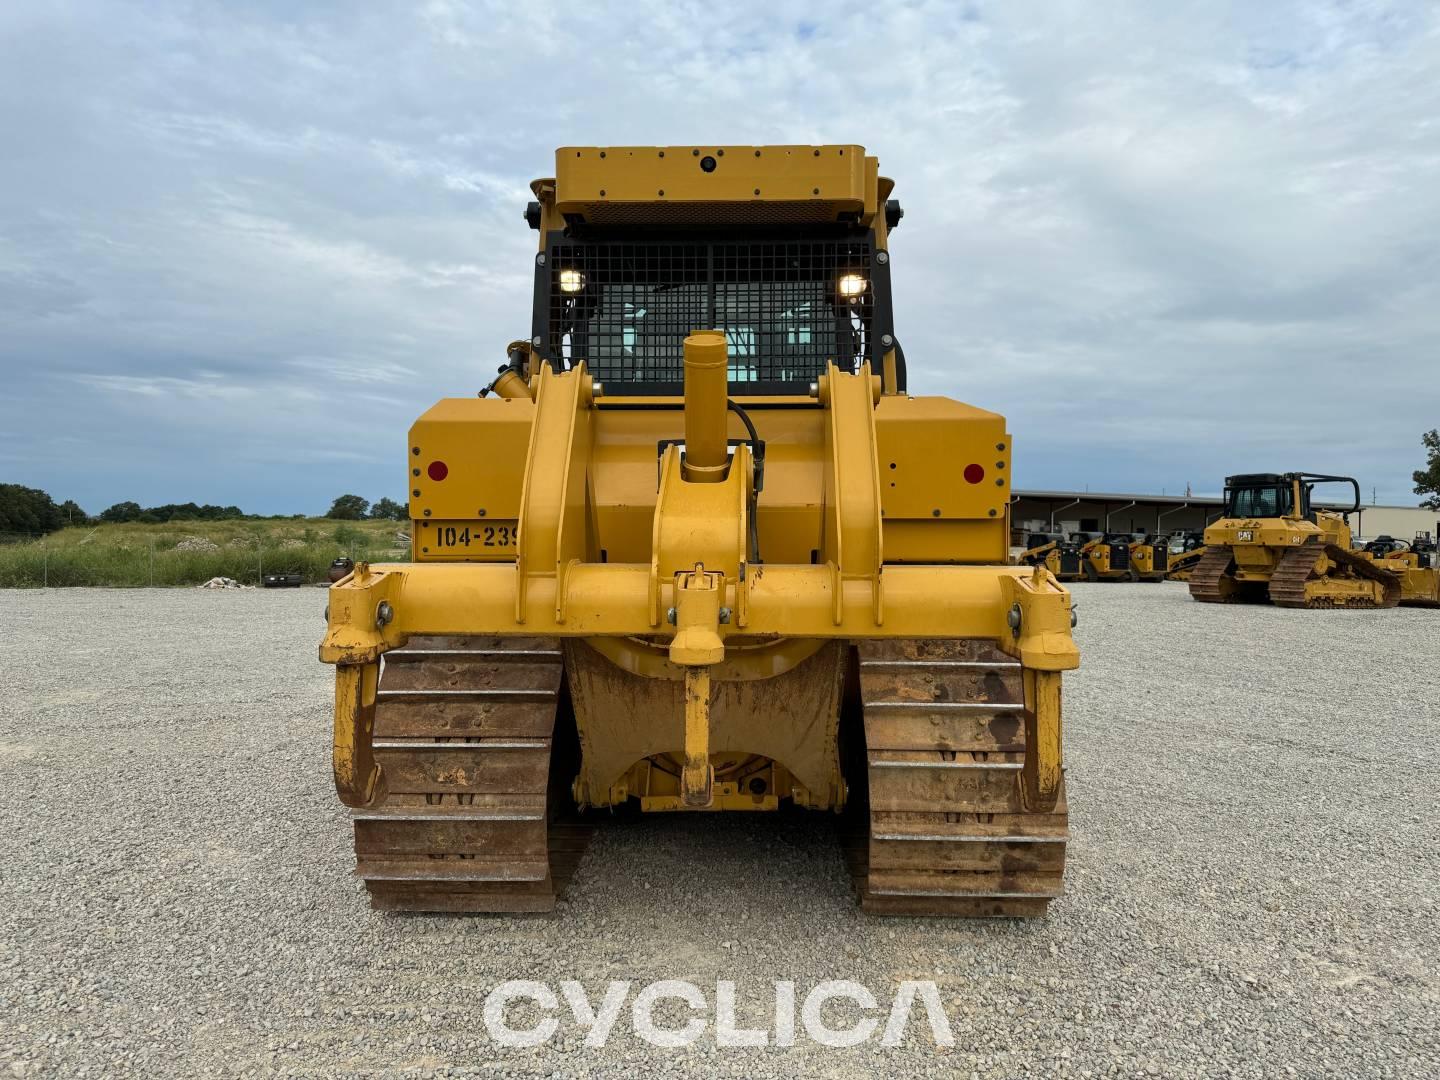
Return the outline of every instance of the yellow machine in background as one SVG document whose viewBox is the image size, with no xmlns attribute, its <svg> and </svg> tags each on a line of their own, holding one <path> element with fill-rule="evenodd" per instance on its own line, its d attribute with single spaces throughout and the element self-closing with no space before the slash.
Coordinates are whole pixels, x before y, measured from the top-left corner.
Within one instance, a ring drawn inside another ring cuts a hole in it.
<svg viewBox="0 0 1440 1080">
<path fill-rule="evenodd" d="M 1061 582 L 1081 581 L 1085 579 L 1086 558 L 1082 551 L 1084 544 L 1083 539 L 1072 536 L 1059 542 L 1047 565 Z"/>
<path fill-rule="evenodd" d="M 1168 569 L 1168 545 L 1165 537 L 1145 536 L 1131 542 L 1128 549 L 1131 580 L 1147 582 L 1159 582 L 1165 580 Z"/>
<path fill-rule="evenodd" d="M 1353 553 L 1350 528 L 1344 514 L 1318 510 L 1311 506 L 1311 493 L 1316 484 L 1341 483 L 1350 485 L 1355 495 L 1351 513 L 1360 508 L 1359 483 L 1351 477 L 1300 473 L 1236 475 L 1226 479 L 1224 516 L 1204 531 L 1206 551 L 1194 568 L 1189 583 L 1191 596 L 1202 602 L 1267 601 L 1283 607 L 1393 607 L 1401 600 L 1400 576 L 1371 559 Z"/>
<path fill-rule="evenodd" d="M 1089 535 L 1078 533 L 1070 537 L 1056 534 L 1034 533 L 1027 536 L 1027 547 L 1016 559 L 1022 565 L 1045 566 L 1060 582 L 1108 580 L 1159 581 L 1164 579 L 1167 557 L 1163 542 L 1149 537 L 1139 540 L 1125 534 L 1111 533 Z"/>
<path fill-rule="evenodd" d="M 1111 581 L 1130 580 L 1132 576 L 1130 554 L 1132 538 L 1127 534 L 1107 532 L 1084 538 L 1080 548 L 1080 562 L 1082 575 L 1086 581 Z"/>
<path fill-rule="evenodd" d="M 1026 537 L 1026 547 L 1015 559 L 1016 565 L 1043 566 L 1053 574 L 1059 574 L 1060 549 L 1064 541 L 1063 534 L 1031 533 Z"/>
<path fill-rule="evenodd" d="M 1205 553 L 1204 535 L 1202 530 L 1184 530 L 1172 533 L 1168 539 L 1167 580 L 1175 580 L 1188 581 L 1193 570 Z"/>
<path fill-rule="evenodd" d="M 589 828 L 571 810 L 629 805 L 643 811 L 776 811 L 782 804 L 853 815 L 862 833 L 851 864 L 864 909 L 887 914 L 1038 916 L 1060 891 L 1068 826 L 1061 751 L 1061 672 L 1078 666 L 1069 595 L 1044 568 L 1008 566 L 1011 439 L 1002 416 L 941 397 L 910 397 L 892 315 L 890 240 L 901 210 L 862 146 L 563 147 L 553 177 L 536 181 L 527 219 L 538 232 L 532 324 L 485 397 L 444 399 L 412 425 L 407 446 L 414 561 L 364 566 L 332 587 L 321 659 L 336 666 L 333 769 L 340 798 L 353 809 L 358 869 L 377 907 L 453 911 L 549 910 L 583 849 Z"/>
<path fill-rule="evenodd" d="M 1406 541 L 1387 536 L 1379 536 L 1358 549 L 1357 553 L 1374 561 L 1376 565 L 1397 575 L 1401 586 L 1399 604 L 1403 606 L 1440 607 L 1440 567 L 1436 563 L 1435 543 L 1427 534 L 1421 534 L 1412 541 Z"/>
<path fill-rule="evenodd" d="M 1062 537 L 1057 534 L 1039 533 L 1030 533 L 1026 539 L 1026 548 L 1016 557 L 1017 564 L 1028 565 L 1045 565 L 1052 552 L 1056 550 Z"/>
<path fill-rule="evenodd" d="M 1082 543 L 1074 538 L 1059 534 L 1032 533 L 1027 538 L 1027 547 L 1016 559 L 1020 565 L 1043 566 L 1059 581 L 1082 581 L 1085 576 L 1083 568 L 1084 558 L 1081 553 Z"/>
</svg>

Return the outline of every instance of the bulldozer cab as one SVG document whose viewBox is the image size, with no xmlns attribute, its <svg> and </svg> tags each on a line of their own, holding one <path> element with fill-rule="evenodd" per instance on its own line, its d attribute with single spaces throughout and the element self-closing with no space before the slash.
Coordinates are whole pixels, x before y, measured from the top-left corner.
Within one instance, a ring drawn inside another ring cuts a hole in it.
<svg viewBox="0 0 1440 1080">
<path fill-rule="evenodd" d="M 884 200 L 878 213 L 865 214 L 866 162 L 861 147 L 839 147 L 816 151 L 770 147 L 705 150 L 610 148 L 569 148 L 557 154 L 557 179 L 537 182 L 527 219 L 542 235 L 536 264 L 531 346 L 542 361 L 561 371 L 583 362 L 607 395 L 682 396 L 684 389 L 683 340 L 698 327 L 725 333 L 728 351 L 728 389 L 731 396 L 807 396 L 832 361 L 841 372 L 856 373 L 866 360 L 880 374 L 887 354 L 896 351 L 891 392 L 904 392 L 903 357 L 894 346 L 886 237 L 903 216 L 898 201 Z M 870 178 L 883 200 L 891 181 Z"/>
<path fill-rule="evenodd" d="M 1317 484 L 1345 483 L 1352 486 L 1354 493 L 1353 506 L 1338 512 L 1346 515 L 1359 509 L 1360 497 L 1358 481 L 1351 477 L 1294 472 L 1283 474 L 1245 474 L 1227 477 L 1225 484 L 1225 517 L 1232 519 L 1273 519 L 1278 518 L 1316 520 L 1316 513 L 1312 506 L 1312 492 Z"/>
<path fill-rule="evenodd" d="M 683 340 L 698 327 L 724 331 L 728 346 L 728 382 L 731 395 L 806 395 L 831 359 L 843 371 L 854 372 L 865 358 L 880 366 L 873 329 L 877 293 L 886 286 L 873 278 L 873 242 L 869 233 L 833 225 L 771 231 L 697 226 L 671 230 L 666 240 L 648 239 L 643 228 L 617 225 L 576 227 L 550 238 L 547 264 L 539 276 L 534 330 L 546 360 L 569 367 L 582 359 L 609 394 L 679 395 L 683 390 Z"/>
<path fill-rule="evenodd" d="M 1304 516 L 1305 510 L 1295 514 L 1296 489 L 1291 476 L 1276 474 L 1248 474 L 1226 478 L 1225 489 L 1225 512 L 1223 516 L 1227 518 L 1263 519 Z"/>
</svg>

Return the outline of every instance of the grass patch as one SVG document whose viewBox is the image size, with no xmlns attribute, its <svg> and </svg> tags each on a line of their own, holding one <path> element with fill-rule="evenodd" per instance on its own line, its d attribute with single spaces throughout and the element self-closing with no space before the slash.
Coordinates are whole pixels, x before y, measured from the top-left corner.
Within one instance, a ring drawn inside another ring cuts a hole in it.
<svg viewBox="0 0 1440 1080">
<path fill-rule="evenodd" d="M 326 519 L 289 519 L 110 524 L 68 528 L 38 540 L 0 545 L 0 588 L 87 586 L 132 587 L 197 585 L 217 576 L 230 577 L 243 584 L 258 585 L 263 573 L 301 573 L 307 583 L 325 581 L 331 561 L 342 554 L 358 561 L 402 561 L 409 558 L 409 544 L 397 540 L 397 534 L 408 531 L 408 523 L 389 521 L 338 522 Z"/>
</svg>

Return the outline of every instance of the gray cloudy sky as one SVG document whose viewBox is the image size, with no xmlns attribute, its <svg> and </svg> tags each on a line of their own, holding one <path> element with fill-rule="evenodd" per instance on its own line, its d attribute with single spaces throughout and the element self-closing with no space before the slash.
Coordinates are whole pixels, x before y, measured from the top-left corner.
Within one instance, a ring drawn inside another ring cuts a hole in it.
<svg viewBox="0 0 1440 1080">
<path fill-rule="evenodd" d="M 1354 473 L 1385 502 L 1415 503 L 1408 474 L 1421 463 L 1419 432 L 1439 424 L 1440 18 L 1421 3 L 936 3 L 828 6 L 779 0 L 605 4 L 434 2 L 110 3 L 49 0 L 0 6 L 0 479 L 43 487 L 94 512 L 117 500 L 233 502 L 259 512 L 321 511 L 339 491 L 403 496 L 405 428 L 437 397 L 473 394 L 528 325 L 533 235 L 520 220 L 530 178 L 550 173 L 558 144 L 863 142 L 894 178 L 908 216 L 894 241 L 897 320 L 916 392 L 948 394 L 1008 414 L 1021 487 L 1213 491 L 1226 471 L 1299 468 Z"/>
</svg>

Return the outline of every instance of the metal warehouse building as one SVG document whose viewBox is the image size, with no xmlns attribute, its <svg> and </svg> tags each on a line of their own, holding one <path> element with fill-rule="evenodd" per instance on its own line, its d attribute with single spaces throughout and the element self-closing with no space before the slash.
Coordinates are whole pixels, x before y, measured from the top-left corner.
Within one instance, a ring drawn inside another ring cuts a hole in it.
<svg viewBox="0 0 1440 1080">
<path fill-rule="evenodd" d="M 1166 533 L 1181 529 L 1198 530 L 1221 515 L 1222 501 L 1219 497 L 1023 490 L 1012 493 L 1011 522 L 1017 544 L 1029 532 L 1087 532 Z M 1369 539 L 1382 534 L 1409 539 L 1421 533 L 1440 535 L 1440 511 L 1416 507 L 1367 505 L 1350 518 L 1356 536 Z M 1319 502 L 1320 507 L 1334 506 L 1327 502 Z"/>
</svg>

